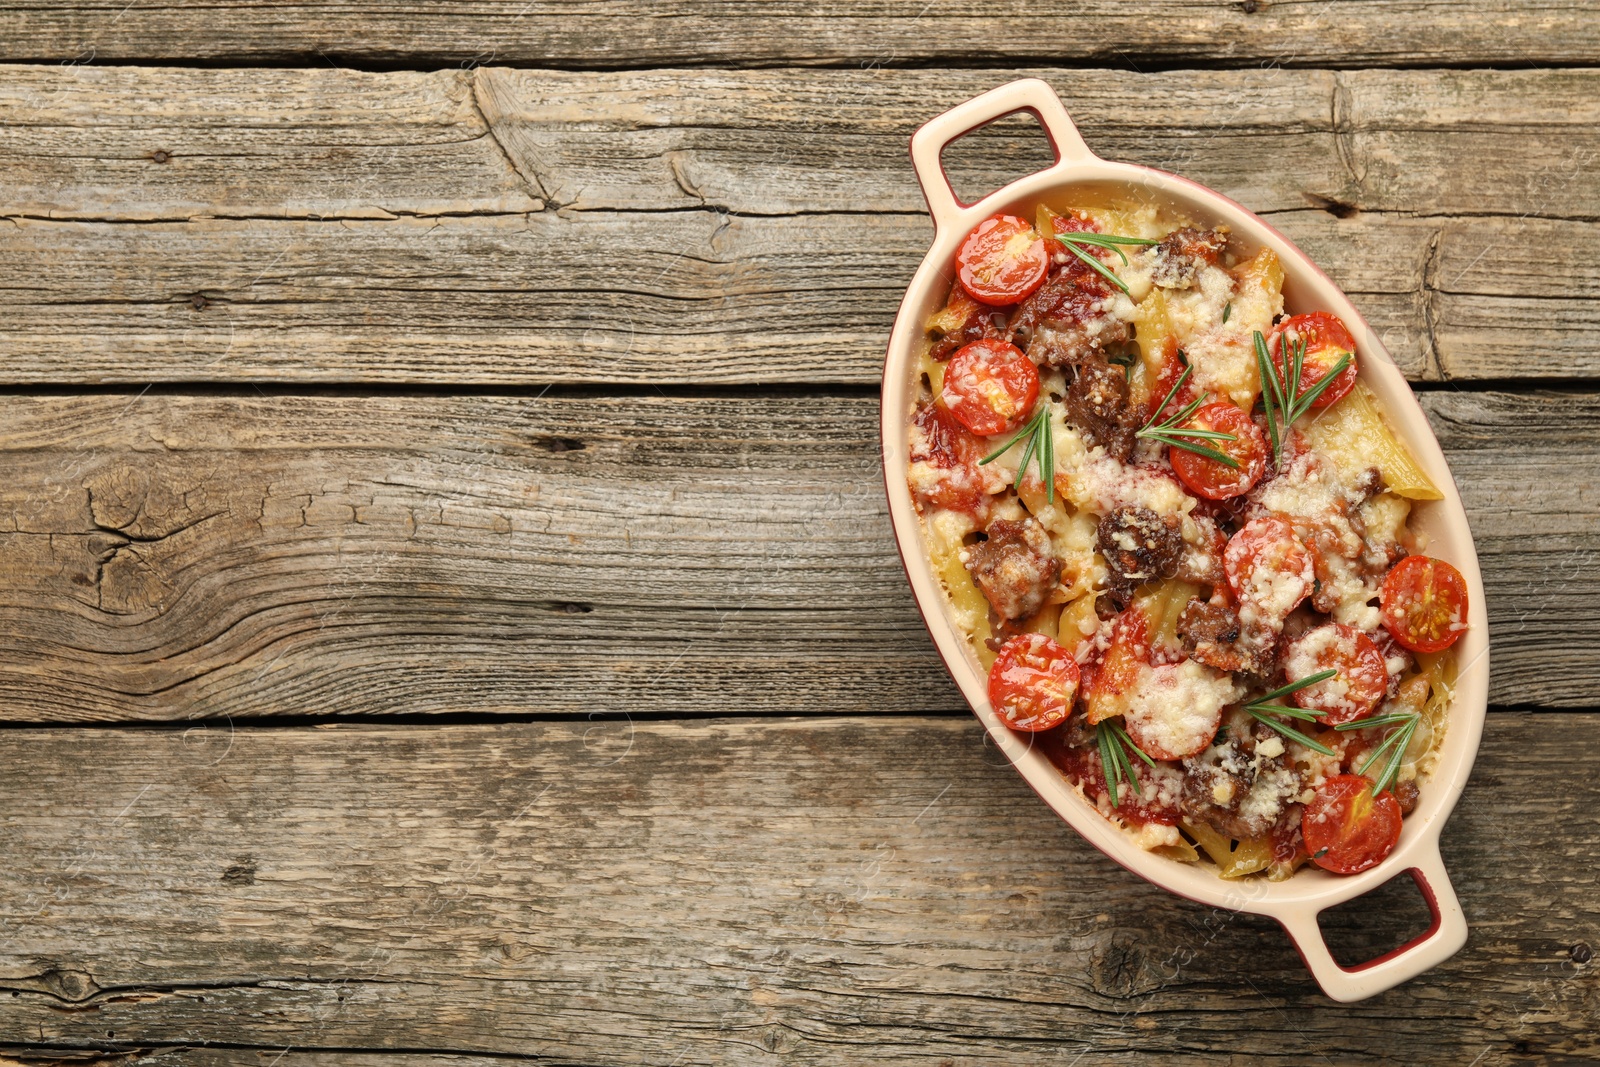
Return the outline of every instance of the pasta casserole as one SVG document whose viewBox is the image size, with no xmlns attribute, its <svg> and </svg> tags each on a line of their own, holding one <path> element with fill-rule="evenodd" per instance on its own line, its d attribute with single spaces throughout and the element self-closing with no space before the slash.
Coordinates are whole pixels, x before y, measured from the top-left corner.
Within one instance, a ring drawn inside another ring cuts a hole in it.
<svg viewBox="0 0 1600 1067">
<path fill-rule="evenodd" d="M 947 304 L 928 320 L 906 472 L 930 556 L 958 627 L 987 671 L 990 705 L 1010 729 L 1031 734 L 1070 783 L 1144 848 L 1184 861 L 1213 863 L 1222 877 L 1286 878 L 1308 863 L 1342 875 L 1372 868 L 1394 848 L 1448 725 L 1454 644 L 1467 627 L 1466 584 L 1453 565 L 1432 557 L 1408 523 L 1412 509 L 1441 496 L 1395 434 L 1360 376 L 1361 353 L 1346 324 L 1323 310 L 1285 315 L 1282 268 L 1272 250 L 1243 248 L 1226 230 L 1149 205 L 1111 201 L 1038 207 L 1032 219 L 1002 213 L 980 223 L 960 245 Z"/>
</svg>

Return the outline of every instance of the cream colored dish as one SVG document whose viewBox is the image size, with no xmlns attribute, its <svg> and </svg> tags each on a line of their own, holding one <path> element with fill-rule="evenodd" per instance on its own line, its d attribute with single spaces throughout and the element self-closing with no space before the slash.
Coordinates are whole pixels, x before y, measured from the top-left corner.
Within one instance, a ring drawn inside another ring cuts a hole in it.
<svg viewBox="0 0 1600 1067">
<path fill-rule="evenodd" d="M 1308 259 L 1272 228 L 1231 201 L 1182 179 L 1146 168 L 1101 161 L 1088 151 L 1051 89 L 1042 81 L 1025 80 L 1003 87 L 940 116 L 916 133 L 911 153 L 936 226 L 935 241 L 904 298 L 890 343 L 883 384 L 883 450 L 891 516 L 910 582 L 936 645 L 967 699 L 999 745 L 1042 798 L 1084 836 L 1124 866 L 1163 887 L 1204 903 L 1268 915 L 1283 924 L 1326 993 L 1339 1000 L 1357 1000 L 1410 978 L 1453 954 L 1465 941 L 1466 927 L 1438 853 L 1438 835 L 1466 780 L 1478 745 L 1487 698 L 1487 632 L 1478 567 L 1461 504 L 1436 442 L 1410 390 L 1357 310 Z M 906 482 L 910 413 L 924 382 L 924 325 L 944 304 L 951 287 L 956 249 L 977 224 L 1001 212 L 1032 219 L 1040 205 L 1140 203 L 1170 215 L 1228 229 L 1232 241 L 1253 253 L 1269 249 L 1282 264 L 1285 312 L 1330 311 L 1348 326 L 1360 350 L 1359 382 L 1442 496 L 1412 510 L 1409 525 L 1427 541 L 1427 552 L 1459 569 L 1468 590 L 1467 629 L 1452 651 L 1457 669 L 1447 731 L 1430 755 L 1431 773 L 1390 854 L 1372 868 L 1344 877 L 1309 868 L 1282 881 L 1218 879 L 1216 867 L 1199 867 L 1144 848 L 1087 802 L 1027 736 L 1008 729 L 988 700 L 986 665 L 966 637 L 930 558 L 929 540 Z M 1343 968 L 1331 958 L 1316 924 L 1319 911 L 1368 891 L 1402 871 L 1412 873 L 1434 916 L 1431 930 L 1405 946 L 1356 968 Z M 1053 144 L 1058 162 L 969 206 L 956 200 L 940 167 L 940 152 L 951 139 L 1017 110 L 1036 115 Z"/>
</svg>

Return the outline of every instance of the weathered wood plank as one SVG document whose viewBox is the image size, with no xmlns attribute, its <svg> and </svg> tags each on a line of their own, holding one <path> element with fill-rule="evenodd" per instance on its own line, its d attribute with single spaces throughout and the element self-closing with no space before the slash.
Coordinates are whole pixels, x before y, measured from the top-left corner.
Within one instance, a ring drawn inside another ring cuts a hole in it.
<svg viewBox="0 0 1600 1067">
<path fill-rule="evenodd" d="M 545 1063 L 734 1064 L 780 1054 L 786 1063 L 962 1063 L 1163 1062 L 1179 1056 L 1288 1065 L 1326 1054 L 1342 1064 L 1581 1062 L 1599 1055 L 1600 969 L 1580 948 L 1600 941 L 1594 810 L 1600 791 L 1581 754 L 1600 744 L 1600 717 L 1493 715 L 1476 775 L 1443 838 L 1444 852 L 1474 932 L 1466 949 L 1435 971 L 1359 1007 L 1323 999 L 1274 923 L 1197 907 L 1134 879 L 1058 823 L 964 717 L 637 723 L 259 730 L 3 732 L 0 740 L 9 786 L 0 797 L 0 835 L 9 867 L 0 897 L 0 1042 L 121 1049 L 230 1043 L 242 1051 L 151 1058 L 151 1062 L 257 1063 L 293 1046 L 519 1055 Z M 1380 905 L 1329 917 L 1332 935 L 1360 958 L 1414 933 L 1403 893 L 1383 894 Z"/>
<path fill-rule="evenodd" d="M 1456 64 L 1586 63 L 1600 58 L 1600 40 L 1586 5 L 1571 0 L 1535 6 L 1512 0 L 1476 4 L 1411 1 L 1378 4 L 1336 0 L 1319 5 L 1168 0 L 1132 7 L 1104 0 L 927 3 L 922 0 L 861 0 L 824 9 L 798 1 L 752 4 L 734 0 L 676 0 L 644 7 L 619 0 L 572 5 L 480 0 L 470 5 L 388 4 L 372 0 L 288 4 L 267 0 L 229 4 L 227 19 L 196 18 L 194 7 L 168 1 L 61 5 L 24 0 L 0 14 L 0 36 L 10 57 L 89 63 L 134 59 L 328 63 L 365 62 L 452 66 L 499 62 L 590 68 L 715 63 L 750 65 L 789 63 L 873 66 L 944 60 L 963 62 L 1028 59 L 1292 65 L 1430 65 L 1445 57 Z"/>
<path fill-rule="evenodd" d="M 6 213 L 67 218 L 182 219 L 194 216 L 336 217 L 536 210 L 545 203 L 576 209 L 720 208 L 744 214 L 844 211 L 921 212 L 923 205 L 905 156 L 911 131 L 939 111 L 1016 76 L 1037 75 L 1056 85 L 1091 146 L 1104 156 L 1181 172 L 1262 212 L 1333 202 L 1348 210 L 1584 217 L 1600 216 L 1600 192 L 1579 179 L 1600 151 L 1600 71 L 1176 71 L 1081 70 L 667 71 L 581 74 L 500 69 L 373 73 L 319 68 L 269 71 L 24 66 L 0 69 L 0 172 Z M 1018 120 L 975 137 L 951 154 L 951 169 L 970 189 L 994 188 L 1036 166 L 1045 148 L 1035 126 Z"/>
<path fill-rule="evenodd" d="M 316 381 L 872 381 L 897 300 L 930 235 L 903 151 L 910 130 L 933 111 L 1011 75 L 1007 72 L 662 72 L 580 75 L 488 69 L 436 72 L 110 70 L 0 69 L 0 101 L 16 119 L 0 129 L 0 186 L 14 227 L 0 250 L 11 298 L 0 347 L 11 380 L 53 382 L 246 379 Z M 1600 216 L 1594 185 L 1577 179 L 1600 150 L 1600 73 L 1592 72 L 1051 72 L 1105 154 L 1183 171 L 1274 217 L 1367 307 L 1406 371 L 1419 379 L 1595 376 L 1593 223 L 1549 220 Z M 958 178 L 988 188 L 1032 166 L 1041 139 L 1015 130 L 977 139 Z M 1532 245 L 1543 251 L 1534 263 L 1502 250 Z"/>
<path fill-rule="evenodd" d="M 450 384 L 876 382 L 899 298 L 927 247 L 928 225 L 920 216 L 883 214 L 746 217 L 693 210 L 324 221 L 215 220 L 128 224 L 15 220 L 0 247 L 8 304 L 0 332 L 5 381 L 34 383 L 257 382 L 414 382 Z M 1600 377 L 1594 337 L 1600 281 L 1588 263 L 1600 224 L 1359 214 L 1346 220 L 1307 210 L 1274 216 L 1273 221 L 1323 263 L 1367 313 L 1408 375 L 1415 379 Z M 1503 248 L 1541 243 L 1541 255 L 1504 263 Z"/>
<path fill-rule="evenodd" d="M 544 399 L 539 398 L 152 395 L 10 396 L 0 426 L 8 476 L 0 495 L 0 715 L 15 720 L 183 719 L 224 716 L 463 712 L 714 712 L 917 711 L 961 706 L 914 612 L 887 526 L 876 454 L 876 400 L 854 397 Z M 1495 651 L 1494 700 L 1519 706 L 1592 707 L 1598 656 L 1590 606 L 1596 601 L 1598 402 L 1586 396 L 1442 393 L 1424 395 L 1468 502 L 1486 575 Z"/>
</svg>

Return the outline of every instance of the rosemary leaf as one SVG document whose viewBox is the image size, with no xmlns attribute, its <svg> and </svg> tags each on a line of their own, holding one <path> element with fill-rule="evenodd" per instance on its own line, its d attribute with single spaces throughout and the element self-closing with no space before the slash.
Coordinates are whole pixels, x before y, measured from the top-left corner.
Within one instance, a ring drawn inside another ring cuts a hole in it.
<svg viewBox="0 0 1600 1067">
<path fill-rule="evenodd" d="M 1323 712 L 1286 704 L 1252 702 L 1244 706 L 1248 709 L 1261 711 L 1301 721 L 1318 721 Z"/>
<path fill-rule="evenodd" d="M 1280 338 L 1280 354 L 1284 355 L 1284 366 L 1281 371 L 1271 358 L 1264 335 L 1258 330 L 1253 337 L 1259 374 L 1262 381 L 1262 400 L 1272 442 L 1274 461 L 1281 464 L 1283 446 L 1295 421 L 1311 409 L 1314 403 L 1350 364 L 1351 354 L 1345 352 L 1329 371 L 1302 392 L 1301 388 L 1307 351 L 1305 338 L 1299 336 L 1293 342 Z"/>
<path fill-rule="evenodd" d="M 1066 239 L 1069 235 L 1058 235 L 1057 239 L 1071 252 L 1114 285 L 1125 294 L 1131 295 L 1130 291 L 1124 282 L 1112 271 L 1096 257 L 1085 251 L 1076 244 Z"/>
<path fill-rule="evenodd" d="M 1155 413 L 1147 423 L 1145 428 L 1149 428 L 1173 400 L 1192 373 L 1193 367 L 1185 363 L 1184 369 L 1165 397 L 1155 410 Z"/>
<path fill-rule="evenodd" d="M 1156 767 L 1155 759 L 1142 750 L 1130 737 L 1123 726 L 1113 720 L 1109 720 L 1113 732 L 1126 748 L 1130 749 L 1151 767 Z"/>
<path fill-rule="evenodd" d="M 1325 391 L 1350 363 L 1351 358 L 1349 353 L 1344 353 L 1331 370 L 1314 384 L 1306 389 L 1301 398 L 1301 406 L 1300 410 L 1302 414 L 1311 407 L 1313 402 Z"/>
<path fill-rule="evenodd" d="M 1206 446 L 1189 441 L 1177 436 L 1171 436 L 1153 431 L 1149 432 L 1141 432 L 1139 436 L 1176 448 L 1182 449 L 1204 457 L 1234 469 L 1239 469 L 1239 463 L 1224 453 Z M 1232 434 L 1225 438 L 1233 441 Z"/>
<path fill-rule="evenodd" d="M 1171 431 L 1174 435 L 1183 437 L 1201 439 L 1232 440 L 1236 439 L 1234 435 L 1220 431 L 1195 429 L 1185 427 L 1177 430 Z"/>
<path fill-rule="evenodd" d="M 1420 720 L 1420 714 L 1407 714 L 1408 721 L 1393 732 L 1363 763 L 1358 773 L 1363 775 L 1387 753 L 1387 759 L 1380 774 L 1374 780 L 1374 796 L 1394 787 L 1407 748 Z"/>
<path fill-rule="evenodd" d="M 1055 235 L 1060 239 L 1073 241 L 1103 247 L 1113 248 L 1118 245 L 1139 246 L 1150 246 L 1158 244 L 1158 240 L 1111 234 L 1103 234 L 1091 231 L 1076 231 Z"/>
<path fill-rule="evenodd" d="M 1045 482 L 1047 494 L 1047 502 L 1053 504 L 1054 494 L 1054 473 L 1055 461 L 1053 429 L 1050 422 L 1047 408 L 1041 422 L 1041 434 L 1044 450 L 1044 459 L 1040 466 L 1041 479 Z"/>
<path fill-rule="evenodd" d="M 1245 708 L 1255 720 L 1306 747 L 1325 755 L 1332 756 L 1336 754 L 1330 749 L 1283 722 L 1275 716 L 1262 711 L 1253 705 Z"/>
<path fill-rule="evenodd" d="M 1025 437 L 1029 436 L 1034 432 L 1033 421 L 1032 417 L 1010 440 L 994 453 L 980 460 L 980 465 L 985 465 L 997 459 Z"/>
<path fill-rule="evenodd" d="M 1233 469 L 1239 469 L 1240 463 L 1218 450 L 1197 443 L 1190 439 L 1233 441 L 1237 439 L 1235 435 L 1218 431 L 1186 428 L 1182 424 L 1204 405 L 1206 399 L 1204 395 L 1191 401 L 1171 416 L 1162 420 L 1162 413 L 1178 394 L 1193 372 L 1193 366 L 1186 363 L 1183 371 L 1146 424 L 1137 432 L 1137 436 L 1200 455 Z"/>
<path fill-rule="evenodd" d="M 1113 756 L 1112 741 L 1109 731 L 1097 728 L 1097 741 L 1102 763 L 1102 773 L 1113 809 L 1120 806 L 1118 787 L 1121 777 L 1121 768 Z"/>
<path fill-rule="evenodd" d="M 1413 713 L 1397 712 L 1370 718 L 1366 718 L 1338 725 L 1333 728 L 1339 731 L 1350 731 L 1367 728 L 1401 724 L 1408 721 L 1413 717 Z"/>
<path fill-rule="evenodd" d="M 1138 785 L 1138 776 L 1129 754 L 1130 750 L 1153 768 L 1157 762 L 1134 743 L 1120 723 L 1113 719 L 1100 721 L 1096 728 L 1096 737 L 1109 798 L 1113 807 L 1119 807 L 1121 796 L 1119 790 L 1125 781 L 1134 787 Z"/>
<path fill-rule="evenodd" d="M 1267 349 L 1264 336 L 1259 330 L 1254 332 L 1254 342 L 1259 374 L 1262 384 L 1262 401 L 1271 439 L 1274 461 L 1278 461 L 1281 456 L 1281 445 L 1279 425 L 1283 408 L 1276 371 Z"/>
<path fill-rule="evenodd" d="M 1222 313 L 1221 320 L 1223 324 L 1227 323 L 1231 314 L 1231 301 L 1224 305 L 1225 306 Z"/>
<path fill-rule="evenodd" d="M 1054 503 L 1054 454 L 1052 429 L 1050 424 L 1048 403 L 1041 403 L 1035 413 L 1017 433 L 996 451 L 978 462 L 982 466 L 998 459 L 1018 443 L 1026 438 L 1026 444 L 1020 459 L 1016 478 L 1019 484 L 1030 462 L 1037 462 L 1040 479 L 1046 485 L 1047 501 Z"/>
<path fill-rule="evenodd" d="M 1273 690 L 1256 699 L 1253 703 L 1262 703 L 1294 693 L 1310 686 L 1334 677 L 1338 672 L 1336 668 L 1329 668 Z"/>
</svg>

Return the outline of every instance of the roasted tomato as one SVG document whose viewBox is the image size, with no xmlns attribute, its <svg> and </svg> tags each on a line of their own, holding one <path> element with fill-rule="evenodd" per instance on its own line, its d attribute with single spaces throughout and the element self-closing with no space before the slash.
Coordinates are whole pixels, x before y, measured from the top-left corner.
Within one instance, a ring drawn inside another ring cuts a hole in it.
<svg viewBox="0 0 1600 1067">
<path fill-rule="evenodd" d="M 948 362 L 939 399 L 956 419 L 974 433 L 986 436 L 1008 432 L 1017 428 L 1030 413 L 1037 399 L 1040 383 L 1037 367 L 1019 348 L 1001 340 L 979 340 L 964 346 Z"/>
<path fill-rule="evenodd" d="M 1391 852 L 1398 841 L 1402 824 L 1400 805 L 1392 793 L 1372 795 L 1373 782 L 1363 776 L 1344 774 L 1328 778 L 1317 788 L 1303 815 L 1301 829 L 1307 851 L 1318 866 L 1338 874 L 1354 874 L 1375 866 Z"/>
<path fill-rule="evenodd" d="M 1353 337 L 1340 319 L 1327 311 L 1291 316 L 1277 326 L 1269 345 L 1273 360 L 1283 380 L 1287 381 L 1285 370 L 1285 340 L 1291 345 L 1303 341 L 1306 346 L 1298 392 L 1301 396 L 1329 373 L 1342 356 L 1348 354 L 1351 360 L 1341 374 L 1312 403 L 1312 408 L 1324 408 L 1338 401 L 1352 389 L 1358 374 L 1356 348 Z"/>
<path fill-rule="evenodd" d="M 1232 536 L 1224 553 L 1224 566 L 1229 586 L 1241 605 L 1241 619 L 1249 609 L 1264 622 L 1276 626 L 1310 594 L 1315 579 L 1311 555 L 1288 521 L 1270 516 L 1252 520 Z"/>
<path fill-rule="evenodd" d="M 1218 677 L 1198 661 L 1175 663 L 1150 667 L 1147 684 L 1160 698 L 1131 700 L 1124 713 L 1124 724 L 1130 739 L 1144 752 L 1157 760 L 1177 760 L 1199 755 L 1211 745 L 1220 727 L 1224 705 L 1220 701 L 1203 697 L 1190 698 L 1195 681 Z"/>
<path fill-rule="evenodd" d="M 1112 625 L 1111 640 L 1104 654 L 1092 667 L 1084 688 L 1088 722 L 1092 725 L 1123 712 L 1127 697 L 1137 683 L 1140 674 L 1151 658 L 1151 645 L 1148 619 L 1139 608 L 1130 608 L 1121 613 Z"/>
<path fill-rule="evenodd" d="M 992 306 L 1005 306 L 1018 303 L 1040 286 L 1048 271 L 1049 257 L 1044 240 L 1030 224 L 1018 217 L 1001 214 L 980 223 L 966 238 L 957 253 L 958 276 L 961 286 L 976 299 Z"/>
<path fill-rule="evenodd" d="M 1238 464 L 1237 470 L 1208 457 L 1177 447 L 1169 448 L 1169 459 L 1176 474 L 1191 492 L 1212 500 L 1224 500 L 1246 493 L 1257 484 L 1265 472 L 1269 453 L 1268 445 L 1261 431 L 1245 413 L 1231 403 L 1217 402 L 1200 407 L 1185 425 L 1185 429 L 1213 430 L 1234 435 L 1233 441 L 1195 438 L 1186 439 L 1226 455 Z"/>
<path fill-rule="evenodd" d="M 1162 405 L 1182 376 L 1187 365 L 1172 341 L 1173 346 L 1162 358 L 1156 382 L 1151 391 L 1147 404 L 1147 419 L 1163 420 L 1177 413 L 1199 396 L 1199 388 L 1191 375 L 1177 392 L 1158 412 L 1157 405 Z"/>
<path fill-rule="evenodd" d="M 981 456 L 981 443 L 947 411 L 939 403 L 927 402 L 913 416 L 910 454 L 911 472 L 910 485 L 914 495 L 923 503 L 964 511 L 981 516 L 987 509 L 990 498 L 985 491 L 978 463 Z"/>
<path fill-rule="evenodd" d="M 1438 653 L 1456 642 L 1467 627 L 1468 595 L 1464 578 L 1455 567 L 1444 561 L 1425 556 L 1409 556 L 1397 563 L 1389 572 L 1384 582 L 1381 598 L 1382 622 L 1398 643 L 1413 653 Z"/>
<path fill-rule="evenodd" d="M 1071 653 L 1051 639 L 1041 634 L 1027 633 L 1013 638 L 1002 647 L 990 671 L 988 686 L 989 699 L 995 711 L 1011 729 L 1036 733 L 1062 724 L 1072 710 L 1080 679 L 1079 667 Z"/>
<path fill-rule="evenodd" d="M 1384 658 L 1372 640 L 1360 631 L 1338 623 L 1330 623 L 1311 630 L 1290 643 L 1284 658 L 1284 670 L 1288 681 L 1293 683 L 1330 669 L 1339 672 L 1331 677 L 1291 693 L 1292 702 L 1303 708 L 1324 713 L 1323 723 L 1338 725 L 1366 717 L 1386 695 L 1389 677 Z"/>
</svg>

